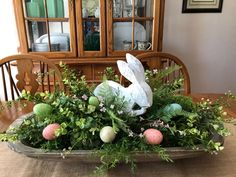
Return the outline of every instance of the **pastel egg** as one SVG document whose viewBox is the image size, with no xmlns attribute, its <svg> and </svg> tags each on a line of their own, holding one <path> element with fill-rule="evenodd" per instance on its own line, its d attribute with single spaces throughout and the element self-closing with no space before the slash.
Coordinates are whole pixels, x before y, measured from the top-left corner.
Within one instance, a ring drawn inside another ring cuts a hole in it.
<svg viewBox="0 0 236 177">
<path fill-rule="evenodd" d="M 52 111 L 52 107 L 48 104 L 44 103 L 38 103 L 40 104 L 36 104 L 33 108 L 33 110 L 34 114 L 40 117 L 44 117 L 50 115 Z"/>
<path fill-rule="evenodd" d="M 109 143 L 113 141 L 115 139 L 116 135 L 112 127 L 110 126 L 107 126 L 103 127 L 100 131 L 100 139 L 105 143 Z"/>
<path fill-rule="evenodd" d="M 182 110 L 182 106 L 181 105 L 176 103 L 172 103 L 171 105 L 170 103 L 170 109 L 176 112 L 181 112 Z"/>
<path fill-rule="evenodd" d="M 178 113 L 182 111 L 182 106 L 181 105 L 176 103 L 173 103 L 168 105 L 162 110 L 166 113 Z"/>
<path fill-rule="evenodd" d="M 144 137 L 147 143 L 149 144 L 156 145 L 161 143 L 163 139 L 163 137 L 162 133 L 158 130 L 151 128 L 144 131 Z"/>
<path fill-rule="evenodd" d="M 52 140 L 56 138 L 55 133 L 56 130 L 60 128 L 60 125 L 57 123 L 52 123 L 54 124 L 50 124 L 45 127 L 42 133 L 43 137 L 47 140 Z"/>
<path fill-rule="evenodd" d="M 97 107 L 98 107 L 100 103 L 97 97 L 95 96 L 90 96 L 88 102 L 89 104 L 94 106 Z"/>
</svg>

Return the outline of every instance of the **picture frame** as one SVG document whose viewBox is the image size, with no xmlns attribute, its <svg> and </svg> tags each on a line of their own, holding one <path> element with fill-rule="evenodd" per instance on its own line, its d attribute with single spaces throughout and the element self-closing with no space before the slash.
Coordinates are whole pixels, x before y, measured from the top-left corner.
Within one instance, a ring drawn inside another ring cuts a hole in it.
<svg viewBox="0 0 236 177">
<path fill-rule="evenodd" d="M 223 0 L 183 0 L 182 11 L 182 13 L 220 13 L 222 12 Z"/>
</svg>

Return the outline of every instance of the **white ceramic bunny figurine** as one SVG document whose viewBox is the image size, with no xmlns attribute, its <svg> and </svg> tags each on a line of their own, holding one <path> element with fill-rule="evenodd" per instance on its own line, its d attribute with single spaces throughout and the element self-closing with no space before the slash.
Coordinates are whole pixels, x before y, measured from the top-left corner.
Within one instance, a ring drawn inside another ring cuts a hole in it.
<svg viewBox="0 0 236 177">
<path fill-rule="evenodd" d="M 124 97 L 124 101 L 128 102 L 128 107 L 126 107 L 123 111 L 128 112 L 131 116 L 135 116 L 143 114 L 147 111 L 145 110 L 152 105 L 153 97 L 152 91 L 150 87 L 145 81 L 145 76 L 144 69 L 141 62 L 135 57 L 130 54 L 127 53 L 126 56 L 127 63 L 124 61 L 118 60 L 117 62 L 118 68 L 121 74 L 132 83 L 132 84 L 127 87 L 124 87 L 118 83 L 111 81 L 110 80 L 106 82 L 112 89 L 112 91 L 116 93 L 119 92 L 120 96 Z M 101 83 L 95 88 L 94 93 L 95 96 L 99 96 L 100 89 L 102 89 L 104 83 Z M 142 109 L 134 110 L 133 108 L 135 104 L 139 105 Z"/>
</svg>

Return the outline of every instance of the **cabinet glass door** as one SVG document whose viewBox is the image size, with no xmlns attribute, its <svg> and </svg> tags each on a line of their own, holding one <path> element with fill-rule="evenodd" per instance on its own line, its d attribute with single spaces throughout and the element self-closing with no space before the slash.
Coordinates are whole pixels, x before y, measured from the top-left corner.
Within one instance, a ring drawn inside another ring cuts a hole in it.
<svg viewBox="0 0 236 177">
<path fill-rule="evenodd" d="M 77 32 L 78 36 L 78 40 L 79 56 L 105 56 L 105 4 L 105 0 L 78 0 L 76 6 L 77 10 L 78 28 Z"/>
<path fill-rule="evenodd" d="M 76 56 L 75 45 L 75 41 L 71 39 L 75 38 L 74 15 L 74 6 L 72 0 L 22 0 L 21 4 L 23 11 L 23 19 L 25 23 L 24 31 L 26 35 L 26 42 L 28 50 L 27 52 L 42 52 L 49 57 L 62 56 Z"/>
<path fill-rule="evenodd" d="M 115 55 L 119 56 L 123 55 L 127 52 L 130 52 L 136 54 L 144 52 L 156 50 L 157 43 L 158 42 L 154 40 L 157 39 L 158 35 L 157 27 L 153 26 L 153 24 L 158 24 L 159 16 L 160 12 L 158 7 L 160 6 L 160 0 L 111 0 L 108 4 L 108 14 L 113 17 L 107 19 L 108 23 L 108 28 L 111 28 L 112 30 L 111 34 L 108 34 L 108 43 L 112 45 L 108 49 L 108 55 Z"/>
</svg>

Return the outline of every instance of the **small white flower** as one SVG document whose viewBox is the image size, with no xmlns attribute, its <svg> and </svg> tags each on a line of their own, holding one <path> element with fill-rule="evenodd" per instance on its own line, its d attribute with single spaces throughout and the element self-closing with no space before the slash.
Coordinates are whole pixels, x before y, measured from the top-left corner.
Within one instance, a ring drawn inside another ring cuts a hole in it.
<svg viewBox="0 0 236 177">
<path fill-rule="evenodd" d="M 106 108 L 104 107 L 100 109 L 101 112 L 105 112 L 106 110 Z"/>
<path fill-rule="evenodd" d="M 141 129 L 142 133 L 144 130 L 143 126 Z"/>
<path fill-rule="evenodd" d="M 129 133 L 130 134 L 127 136 L 132 137 L 134 136 L 134 134 L 130 129 Z"/>
<path fill-rule="evenodd" d="M 60 153 L 60 155 L 64 160 L 65 158 L 65 154 L 64 153 Z M 64 148 L 63 151 L 64 152 L 65 152 Z"/>
<path fill-rule="evenodd" d="M 144 119 L 144 118 L 140 116 L 140 121 L 143 121 Z"/>
<path fill-rule="evenodd" d="M 82 94 L 82 99 L 87 100 L 88 98 L 88 97 L 85 93 L 83 96 Z"/>
<path fill-rule="evenodd" d="M 144 136 L 141 132 L 139 135 L 140 138 L 143 138 Z"/>
<path fill-rule="evenodd" d="M 158 70 L 157 69 L 153 69 L 153 73 L 156 74 L 158 73 Z"/>
<path fill-rule="evenodd" d="M 123 114 L 123 111 L 122 110 L 118 110 L 117 112 L 119 115 Z"/>
<path fill-rule="evenodd" d="M 114 109 L 115 105 L 110 105 L 110 108 L 113 109 Z"/>
<path fill-rule="evenodd" d="M 165 128 L 170 128 L 168 123 L 166 126 L 165 124 Z"/>
<path fill-rule="evenodd" d="M 99 105 L 101 107 L 103 107 L 104 105 L 101 101 Z"/>
<path fill-rule="evenodd" d="M 181 136 L 185 136 L 186 134 L 186 132 L 182 131 L 178 131 Z"/>
</svg>

